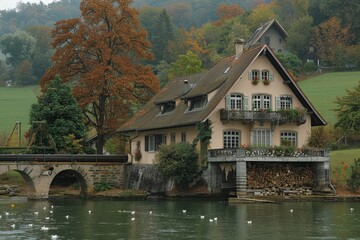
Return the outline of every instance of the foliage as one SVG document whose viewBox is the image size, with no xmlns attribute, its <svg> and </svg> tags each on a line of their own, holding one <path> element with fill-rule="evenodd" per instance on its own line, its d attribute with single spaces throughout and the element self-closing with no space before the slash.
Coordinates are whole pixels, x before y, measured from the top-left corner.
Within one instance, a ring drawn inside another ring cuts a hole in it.
<svg viewBox="0 0 360 240">
<path fill-rule="evenodd" d="M 212 123 L 208 120 L 209 121 L 197 123 L 196 125 L 196 129 L 198 132 L 198 134 L 195 139 L 194 137 L 193 143 L 194 147 L 198 142 L 203 142 L 207 145 L 211 143 L 210 142 L 212 135 Z"/>
<path fill-rule="evenodd" d="M 347 95 L 340 97 L 336 97 L 336 102 L 338 106 L 336 110 L 338 118 L 338 120 L 335 125 L 335 127 L 339 127 L 343 130 L 345 134 L 360 134 L 360 81 L 358 84 L 353 90 L 347 90 Z"/>
<path fill-rule="evenodd" d="M 219 26 L 223 24 L 226 20 L 235 18 L 236 17 L 243 14 L 244 12 L 240 5 L 236 4 L 227 4 L 221 3 L 217 6 L 216 10 L 216 14 L 219 20 L 214 23 L 218 26 Z"/>
<path fill-rule="evenodd" d="M 172 64 L 172 68 L 170 69 L 169 78 L 172 79 L 176 77 L 184 76 L 193 74 L 198 73 L 202 71 L 202 69 L 201 65 L 202 65 L 201 61 L 196 54 L 191 51 L 189 51 L 184 55 L 180 55 L 177 61 Z"/>
<path fill-rule="evenodd" d="M 336 55 L 334 50 L 339 49 L 343 49 L 350 44 L 351 39 L 351 35 L 349 31 L 349 26 L 345 26 L 345 27 L 341 25 L 341 21 L 337 17 L 333 17 L 327 21 L 322 23 L 317 27 L 315 28 L 313 36 L 313 43 L 317 51 L 317 54 L 322 61 L 331 65 L 335 65 Z"/>
<path fill-rule="evenodd" d="M 360 158 L 354 160 L 354 163 L 351 167 L 351 173 L 350 177 L 347 182 L 348 185 L 352 191 L 355 191 L 359 189 L 360 187 Z"/>
<path fill-rule="evenodd" d="M 283 109 L 279 110 L 279 114 L 280 113 L 282 117 L 284 117 L 288 119 L 288 121 L 293 122 L 297 122 L 301 120 L 304 116 L 306 112 L 306 110 L 304 109 L 296 108 L 292 108 L 290 109 Z"/>
<path fill-rule="evenodd" d="M 276 18 L 276 14 L 274 12 L 275 4 L 274 0 L 272 3 L 266 4 L 262 3 L 257 5 L 250 13 L 246 21 L 248 26 L 251 31 L 255 31 L 258 28 L 263 24 L 275 18 Z"/>
<path fill-rule="evenodd" d="M 67 153 L 76 154 L 83 153 L 83 139 L 77 139 L 74 134 L 69 134 L 68 136 L 64 136 L 65 145 L 64 148 L 64 152 Z"/>
<path fill-rule="evenodd" d="M 284 54 L 279 54 L 277 55 L 279 59 L 286 69 L 290 72 L 294 73 L 296 77 L 300 73 L 302 61 L 294 54 L 290 53 L 289 54 L 283 55 Z"/>
<path fill-rule="evenodd" d="M 102 182 L 98 183 L 95 183 L 94 186 L 94 190 L 97 192 L 105 191 L 110 190 L 114 188 L 112 185 L 113 184 Z"/>
<path fill-rule="evenodd" d="M 76 99 L 72 96 L 70 87 L 62 82 L 58 75 L 51 81 L 45 85 L 43 96 L 38 97 L 38 102 L 31 106 L 30 115 L 30 124 L 34 121 L 39 121 L 46 120 L 46 131 L 51 135 L 55 142 L 58 150 L 62 151 L 79 152 L 79 143 L 78 141 L 84 138 L 86 133 L 81 109 L 78 107 Z M 32 131 L 36 132 L 36 130 L 34 125 Z"/>
<path fill-rule="evenodd" d="M 332 176 L 331 182 L 336 185 L 338 186 L 342 185 L 347 182 L 348 176 L 348 170 L 349 166 L 344 161 L 340 161 L 342 162 L 334 168 L 336 169 L 333 169 L 334 174 Z"/>
<path fill-rule="evenodd" d="M 317 67 L 315 63 L 313 62 L 306 62 L 303 67 L 303 69 L 304 73 L 309 74 L 314 72 L 317 71 Z"/>
<path fill-rule="evenodd" d="M 327 147 L 332 143 L 336 141 L 336 135 L 334 129 L 330 126 L 322 126 L 318 127 L 312 127 L 311 132 L 308 138 L 308 145 L 312 147 L 316 147 L 320 148 Z"/>
<path fill-rule="evenodd" d="M 153 55 L 149 52 L 150 44 L 146 39 L 147 33 L 140 25 L 137 11 L 130 6 L 132 0 L 91 0 L 80 2 L 81 17 L 57 22 L 52 33 L 53 39 L 53 46 L 56 50 L 53 57 L 54 65 L 49 69 L 41 80 L 42 87 L 58 73 L 64 80 L 73 84 L 73 92 L 86 116 L 88 126 L 95 129 L 97 134 L 97 153 L 102 154 L 106 135 L 114 132 L 129 116 L 130 109 L 132 104 L 138 102 L 145 103 L 159 89 L 159 83 L 149 67 L 139 64 L 143 60 L 150 60 Z"/>
<path fill-rule="evenodd" d="M 165 177 L 170 179 L 174 181 L 177 186 L 185 189 L 188 185 L 194 178 L 197 172 L 197 155 L 195 152 L 195 148 L 190 143 L 182 142 L 168 145 L 163 144 L 159 146 L 159 151 L 156 156 L 157 162 L 157 166 L 159 170 Z"/>
<path fill-rule="evenodd" d="M 276 14 L 279 20 L 283 23 L 285 28 L 291 27 L 298 19 L 309 16 L 308 15 L 308 11 L 309 5 L 311 0 L 276 0 L 275 3 L 274 11 Z"/>
</svg>

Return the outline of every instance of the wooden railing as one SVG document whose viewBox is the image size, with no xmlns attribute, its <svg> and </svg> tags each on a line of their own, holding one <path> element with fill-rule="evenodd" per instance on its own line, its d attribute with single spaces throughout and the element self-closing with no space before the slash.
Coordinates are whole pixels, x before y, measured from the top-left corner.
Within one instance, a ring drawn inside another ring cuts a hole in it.
<svg viewBox="0 0 360 240">
<path fill-rule="evenodd" d="M 220 110 L 220 118 L 222 121 L 233 120 L 239 120 L 251 122 L 256 121 L 266 121 L 277 122 L 280 124 L 291 122 L 297 123 L 298 125 L 306 123 L 305 113 L 298 113 L 294 111 L 296 114 L 295 116 L 289 113 L 291 111 L 273 111 L 263 110 L 259 111 L 243 110 L 239 110 L 225 109 L 225 108 Z"/>
</svg>

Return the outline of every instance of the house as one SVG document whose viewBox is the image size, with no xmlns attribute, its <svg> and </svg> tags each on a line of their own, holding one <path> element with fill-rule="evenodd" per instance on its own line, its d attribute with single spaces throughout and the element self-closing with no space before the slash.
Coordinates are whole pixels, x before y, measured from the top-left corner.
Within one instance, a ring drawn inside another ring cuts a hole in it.
<svg viewBox="0 0 360 240">
<path fill-rule="evenodd" d="M 329 188 L 329 159 L 326 151 L 317 151 L 310 154 L 298 154 L 296 158 L 271 156 L 264 154 L 260 151 L 254 151 L 250 155 L 246 153 L 244 146 L 255 146 L 261 148 L 281 145 L 283 140 L 295 147 L 299 148 L 305 145 L 312 126 L 321 126 L 327 124 L 291 77 L 268 45 L 259 45 L 249 48 L 244 48 L 245 42 L 238 38 L 235 42 L 235 55 L 221 60 L 209 70 L 200 74 L 172 80 L 163 88 L 129 121 L 121 127 L 118 131 L 129 135 L 131 139 L 131 156 L 135 164 L 152 164 L 156 162 L 155 155 L 160 144 L 166 144 L 182 142 L 192 142 L 197 135 L 196 124 L 203 123 L 211 124 L 212 132 L 211 142 L 208 147 L 208 160 L 203 164 L 208 166 L 209 191 L 214 192 L 230 186 L 235 187 L 238 195 L 248 193 L 247 178 L 247 163 L 252 162 L 310 162 L 315 173 L 314 184 L 319 189 Z M 228 179 L 229 173 L 233 176 L 232 180 Z"/>
<path fill-rule="evenodd" d="M 251 38 L 245 46 L 245 48 L 250 48 L 260 44 L 265 44 L 270 47 L 273 51 L 274 52 L 278 54 L 285 54 L 287 53 L 286 46 L 286 39 L 288 36 L 287 32 L 285 30 L 281 25 L 276 19 L 272 19 L 259 27 L 253 34 Z"/>
</svg>

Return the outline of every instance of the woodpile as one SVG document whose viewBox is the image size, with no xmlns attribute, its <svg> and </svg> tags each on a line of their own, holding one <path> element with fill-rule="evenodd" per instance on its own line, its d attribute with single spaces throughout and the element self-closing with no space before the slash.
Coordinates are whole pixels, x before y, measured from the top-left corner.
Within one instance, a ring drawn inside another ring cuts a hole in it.
<svg viewBox="0 0 360 240">
<path fill-rule="evenodd" d="M 247 186 L 250 191 L 254 192 L 254 195 L 308 195 L 312 194 L 311 188 L 313 184 L 313 173 L 309 165 L 294 163 L 268 163 L 260 162 L 258 163 L 248 163 L 247 168 Z"/>
</svg>

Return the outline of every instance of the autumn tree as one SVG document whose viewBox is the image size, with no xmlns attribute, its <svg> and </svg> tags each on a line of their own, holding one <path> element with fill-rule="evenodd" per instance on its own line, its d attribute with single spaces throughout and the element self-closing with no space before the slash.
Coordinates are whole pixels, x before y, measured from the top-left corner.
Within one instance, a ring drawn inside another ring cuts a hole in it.
<svg viewBox="0 0 360 240">
<path fill-rule="evenodd" d="M 314 31 L 313 40 L 314 45 L 316 49 L 318 57 L 324 62 L 331 65 L 334 65 L 336 61 L 336 53 L 338 49 L 344 49 L 347 45 L 348 47 L 351 40 L 351 35 L 349 31 L 349 27 L 343 27 L 340 20 L 336 17 L 332 17 L 332 18 L 316 27 Z"/>
<path fill-rule="evenodd" d="M 173 63 L 172 64 L 172 68 L 170 69 L 169 78 L 172 79 L 176 77 L 184 76 L 193 74 L 198 73 L 202 71 L 202 65 L 201 61 L 196 54 L 191 51 L 189 51 L 185 54 L 179 56 L 178 60 Z"/>
<path fill-rule="evenodd" d="M 219 26 L 223 24 L 226 20 L 235 18 L 236 17 L 243 14 L 244 12 L 244 10 L 237 4 L 231 4 L 229 5 L 225 4 L 221 3 L 223 4 L 219 4 L 216 10 L 216 14 L 218 17 L 218 21 L 215 22 L 216 25 Z"/>
<path fill-rule="evenodd" d="M 266 4 L 262 3 L 257 5 L 250 13 L 247 18 L 247 25 L 249 26 L 250 30 L 254 31 L 258 28 L 263 24 L 271 20 L 272 19 L 276 18 L 275 7 L 276 6 L 274 2 L 270 2 L 272 3 Z"/>
<path fill-rule="evenodd" d="M 102 154 L 106 136 L 116 130 L 128 117 L 132 103 L 147 101 L 159 87 L 159 83 L 149 67 L 144 66 L 139 62 L 153 58 L 149 50 L 151 45 L 146 39 L 147 33 L 140 25 L 137 11 L 130 6 L 132 0 L 88 0 L 81 2 L 80 8 L 81 12 L 81 17 L 57 22 L 52 34 L 55 51 L 53 58 L 54 65 L 49 69 L 41 80 L 42 87 L 57 74 L 60 74 L 61 78 L 73 84 L 73 92 L 85 114 L 88 126 L 96 130 L 97 134 L 97 153 Z"/>
</svg>

